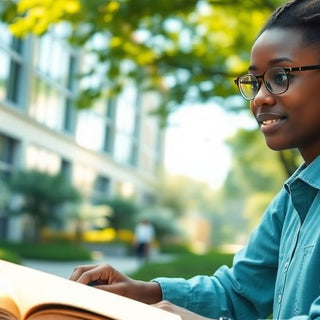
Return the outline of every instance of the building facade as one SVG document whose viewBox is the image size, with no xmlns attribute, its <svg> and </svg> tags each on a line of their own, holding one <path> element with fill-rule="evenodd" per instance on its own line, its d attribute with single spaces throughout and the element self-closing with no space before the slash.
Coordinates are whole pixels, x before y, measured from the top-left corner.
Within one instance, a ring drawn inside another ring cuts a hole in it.
<svg viewBox="0 0 320 320">
<path fill-rule="evenodd" d="M 91 201 L 116 195 L 134 197 L 139 204 L 152 203 L 155 199 L 158 174 L 163 162 L 164 135 L 156 118 L 148 115 L 158 102 L 159 96 L 154 93 L 141 93 L 137 87 L 129 84 L 116 98 L 99 100 L 87 109 L 77 110 L 75 106 L 75 99 L 81 87 L 81 83 L 76 76 L 87 61 L 80 52 L 71 48 L 62 38 L 63 28 L 57 28 L 42 37 L 28 37 L 24 39 L 15 39 L 9 32 L 5 24 L 0 24 L 0 181 L 7 181 L 14 171 L 22 168 L 41 170 L 52 174 L 61 173 L 69 177 L 73 184 Z"/>
</svg>

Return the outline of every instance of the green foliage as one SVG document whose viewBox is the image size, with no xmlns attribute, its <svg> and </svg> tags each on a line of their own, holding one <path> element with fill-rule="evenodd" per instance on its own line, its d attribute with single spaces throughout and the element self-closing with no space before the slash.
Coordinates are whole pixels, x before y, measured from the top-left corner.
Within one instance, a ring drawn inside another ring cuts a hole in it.
<svg viewBox="0 0 320 320">
<path fill-rule="evenodd" d="M 223 265 L 232 266 L 233 254 L 218 252 L 214 251 L 204 255 L 186 254 L 181 254 L 176 256 L 172 261 L 164 263 L 148 263 L 144 265 L 136 272 L 130 275 L 131 276 L 136 279 L 148 281 L 154 278 L 159 277 L 180 277 L 188 279 L 196 275 L 212 275 L 219 267 Z"/>
<path fill-rule="evenodd" d="M 159 186 L 159 202 L 161 206 L 172 209 L 176 217 L 181 216 L 191 210 L 198 210 L 202 211 L 208 203 L 208 199 L 213 195 L 209 187 L 206 183 L 197 181 L 191 178 L 182 175 L 178 175 L 172 176 L 166 175 Z"/>
<path fill-rule="evenodd" d="M 298 149 L 291 149 L 287 150 L 283 150 L 279 152 L 278 153 L 279 159 L 288 178 L 292 175 L 299 165 L 303 160 L 301 155 Z"/>
<path fill-rule="evenodd" d="M 226 200 L 218 191 L 212 189 L 206 184 L 187 177 L 178 175 L 179 176 L 165 176 L 160 186 L 159 199 L 159 205 L 166 208 L 170 208 L 173 212 L 175 218 L 182 218 L 188 215 L 196 215 L 205 219 L 206 219 L 210 226 L 212 237 L 212 244 L 216 246 L 222 243 L 229 241 L 234 233 L 234 230 L 225 232 L 226 225 L 225 224 L 229 222 L 224 217 L 224 208 L 227 208 L 230 203 L 230 199 Z M 181 240 L 185 241 L 186 234 L 181 236 Z"/>
<path fill-rule="evenodd" d="M 1 243 L 0 245 L 0 259 L 3 260 L 9 261 L 11 262 L 20 264 L 21 262 L 21 257 L 16 253 L 10 250 L 2 248 Z"/>
<path fill-rule="evenodd" d="M 6 208 L 7 207 L 11 194 L 10 196 L 10 191 L 8 186 L 5 182 L 0 180 L 0 212 Z"/>
<path fill-rule="evenodd" d="M 189 247 L 188 245 L 184 245 L 182 244 L 180 245 L 176 244 L 171 244 L 167 245 L 162 245 L 160 249 L 161 249 L 161 253 L 166 254 L 184 254 L 188 253 L 188 254 L 192 252 Z"/>
<path fill-rule="evenodd" d="M 3 250 L 10 251 L 12 254 L 25 259 L 35 259 L 53 261 L 87 261 L 92 260 L 91 252 L 87 250 L 82 247 L 69 244 L 65 243 L 55 244 L 43 244 L 21 243 L 17 243 L 0 241 L 0 249 Z"/>
<path fill-rule="evenodd" d="M 290 170 L 295 170 L 298 164 L 299 158 L 296 151 L 277 152 L 269 149 L 266 145 L 263 136 L 259 130 L 249 130 L 241 129 L 231 138 L 227 142 L 232 149 L 233 157 L 233 162 L 222 191 L 218 204 L 220 215 L 215 217 L 216 235 L 221 239 L 226 238 L 233 239 L 236 243 L 240 237 L 244 238 L 258 223 L 266 208 L 272 199 L 280 189 L 288 176 Z"/>
<path fill-rule="evenodd" d="M 112 228 L 113 228 L 117 231 L 121 229 L 127 229 L 131 230 L 133 229 L 137 219 L 137 215 L 139 211 L 138 207 L 132 199 L 124 198 L 120 197 L 116 197 L 111 199 L 99 201 L 98 205 L 99 204 L 105 205 L 109 206 L 112 210 L 112 214 L 108 218 L 108 220 Z"/>
<path fill-rule="evenodd" d="M 160 243 L 162 249 L 163 244 L 167 242 L 171 242 L 174 238 L 181 235 L 181 230 L 180 230 L 174 215 L 172 208 L 167 208 L 161 207 L 153 206 L 142 209 L 138 217 L 139 221 L 142 218 L 147 218 L 152 224 L 155 230 L 156 238 Z"/>
<path fill-rule="evenodd" d="M 76 202 L 80 200 L 80 193 L 61 175 L 52 175 L 34 170 L 16 172 L 10 180 L 9 184 L 13 192 L 22 196 L 23 200 L 22 206 L 15 211 L 16 214 L 28 213 L 34 220 L 35 226 L 35 241 L 40 241 L 40 232 L 43 227 L 57 220 L 59 210 L 63 204 L 71 202 Z"/>
<path fill-rule="evenodd" d="M 127 82 L 126 79 L 134 79 L 144 90 L 154 90 L 164 93 L 164 99 L 155 113 L 163 117 L 186 101 L 205 101 L 215 96 L 228 96 L 236 93 L 232 78 L 245 69 L 248 63 L 250 47 L 259 29 L 270 12 L 282 1 L 278 0 L 209 1 L 195 0 L 174 0 L 170 1 L 156 0 L 131 0 L 127 1 L 105 0 L 59 0 L 53 1 L 31 0 L 7 0 L 1 7 L 1 18 L 10 24 L 11 31 L 18 36 L 24 36 L 30 33 L 41 35 L 48 31 L 52 26 L 63 22 L 69 24 L 71 32 L 66 37 L 74 45 L 85 49 L 96 58 L 96 63 L 82 77 L 101 77 L 101 85 L 85 87 L 78 100 L 82 108 L 92 106 L 95 99 L 104 94 L 109 95 L 118 93 Z M 101 39 L 99 47 L 91 47 L 94 39 Z M 129 67 L 123 68 L 124 61 Z M 106 73 L 101 73 L 102 65 Z"/>
<path fill-rule="evenodd" d="M 233 157 L 232 171 L 231 171 L 230 175 L 234 175 L 234 179 L 241 183 L 241 188 L 237 188 L 236 194 L 241 195 L 258 190 L 261 191 L 277 190 L 281 187 L 282 183 L 286 177 L 286 173 L 278 160 L 278 153 L 269 149 L 266 145 L 263 136 L 259 130 L 252 130 L 240 129 L 236 135 L 228 140 L 228 144 L 232 147 Z"/>
<path fill-rule="evenodd" d="M 269 204 L 272 200 L 275 194 L 275 190 L 273 193 L 272 191 L 268 192 L 264 191 L 265 192 L 261 192 L 257 191 L 252 193 L 248 195 L 245 203 L 244 212 L 244 217 L 247 218 L 249 228 L 252 229 L 257 226 L 260 219 L 261 215 L 266 209 Z"/>
</svg>

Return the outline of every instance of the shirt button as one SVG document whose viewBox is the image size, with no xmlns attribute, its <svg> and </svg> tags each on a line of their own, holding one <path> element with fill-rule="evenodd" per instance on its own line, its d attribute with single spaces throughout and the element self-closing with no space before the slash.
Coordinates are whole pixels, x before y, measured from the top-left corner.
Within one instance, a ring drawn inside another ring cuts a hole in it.
<svg viewBox="0 0 320 320">
<path fill-rule="evenodd" d="M 282 295 L 280 293 L 278 296 L 278 303 L 280 304 L 282 299 Z"/>
<path fill-rule="evenodd" d="M 283 271 L 286 272 L 287 272 L 289 266 L 289 262 L 286 262 L 284 266 L 284 267 Z"/>
</svg>

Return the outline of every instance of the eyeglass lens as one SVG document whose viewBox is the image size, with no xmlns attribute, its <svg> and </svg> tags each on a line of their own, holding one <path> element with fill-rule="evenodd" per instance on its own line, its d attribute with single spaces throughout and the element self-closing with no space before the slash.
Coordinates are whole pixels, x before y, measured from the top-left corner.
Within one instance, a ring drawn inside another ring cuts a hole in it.
<svg viewBox="0 0 320 320">
<path fill-rule="evenodd" d="M 257 76 L 250 74 L 244 75 L 239 78 L 238 83 L 239 88 L 241 93 L 245 99 L 251 100 L 255 97 L 259 90 L 261 85 L 261 81 L 259 81 L 259 78 L 262 78 L 267 89 L 270 93 L 275 94 L 280 94 L 285 92 L 288 88 L 288 75 L 284 68 L 278 67 L 269 69 L 263 76 Z"/>
</svg>

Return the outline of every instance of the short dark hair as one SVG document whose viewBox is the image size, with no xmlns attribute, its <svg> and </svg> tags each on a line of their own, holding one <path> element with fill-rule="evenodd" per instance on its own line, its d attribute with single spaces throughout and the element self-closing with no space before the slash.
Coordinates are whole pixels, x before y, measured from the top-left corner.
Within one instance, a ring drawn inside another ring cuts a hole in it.
<svg viewBox="0 0 320 320">
<path fill-rule="evenodd" d="M 294 0 L 289 2 L 288 2 L 278 8 L 270 17 L 262 29 L 259 34 L 260 35 L 265 31 L 269 29 L 278 27 L 281 28 L 295 28 L 303 32 L 303 43 L 307 45 L 319 45 L 320 41 L 320 0 Z"/>
</svg>

